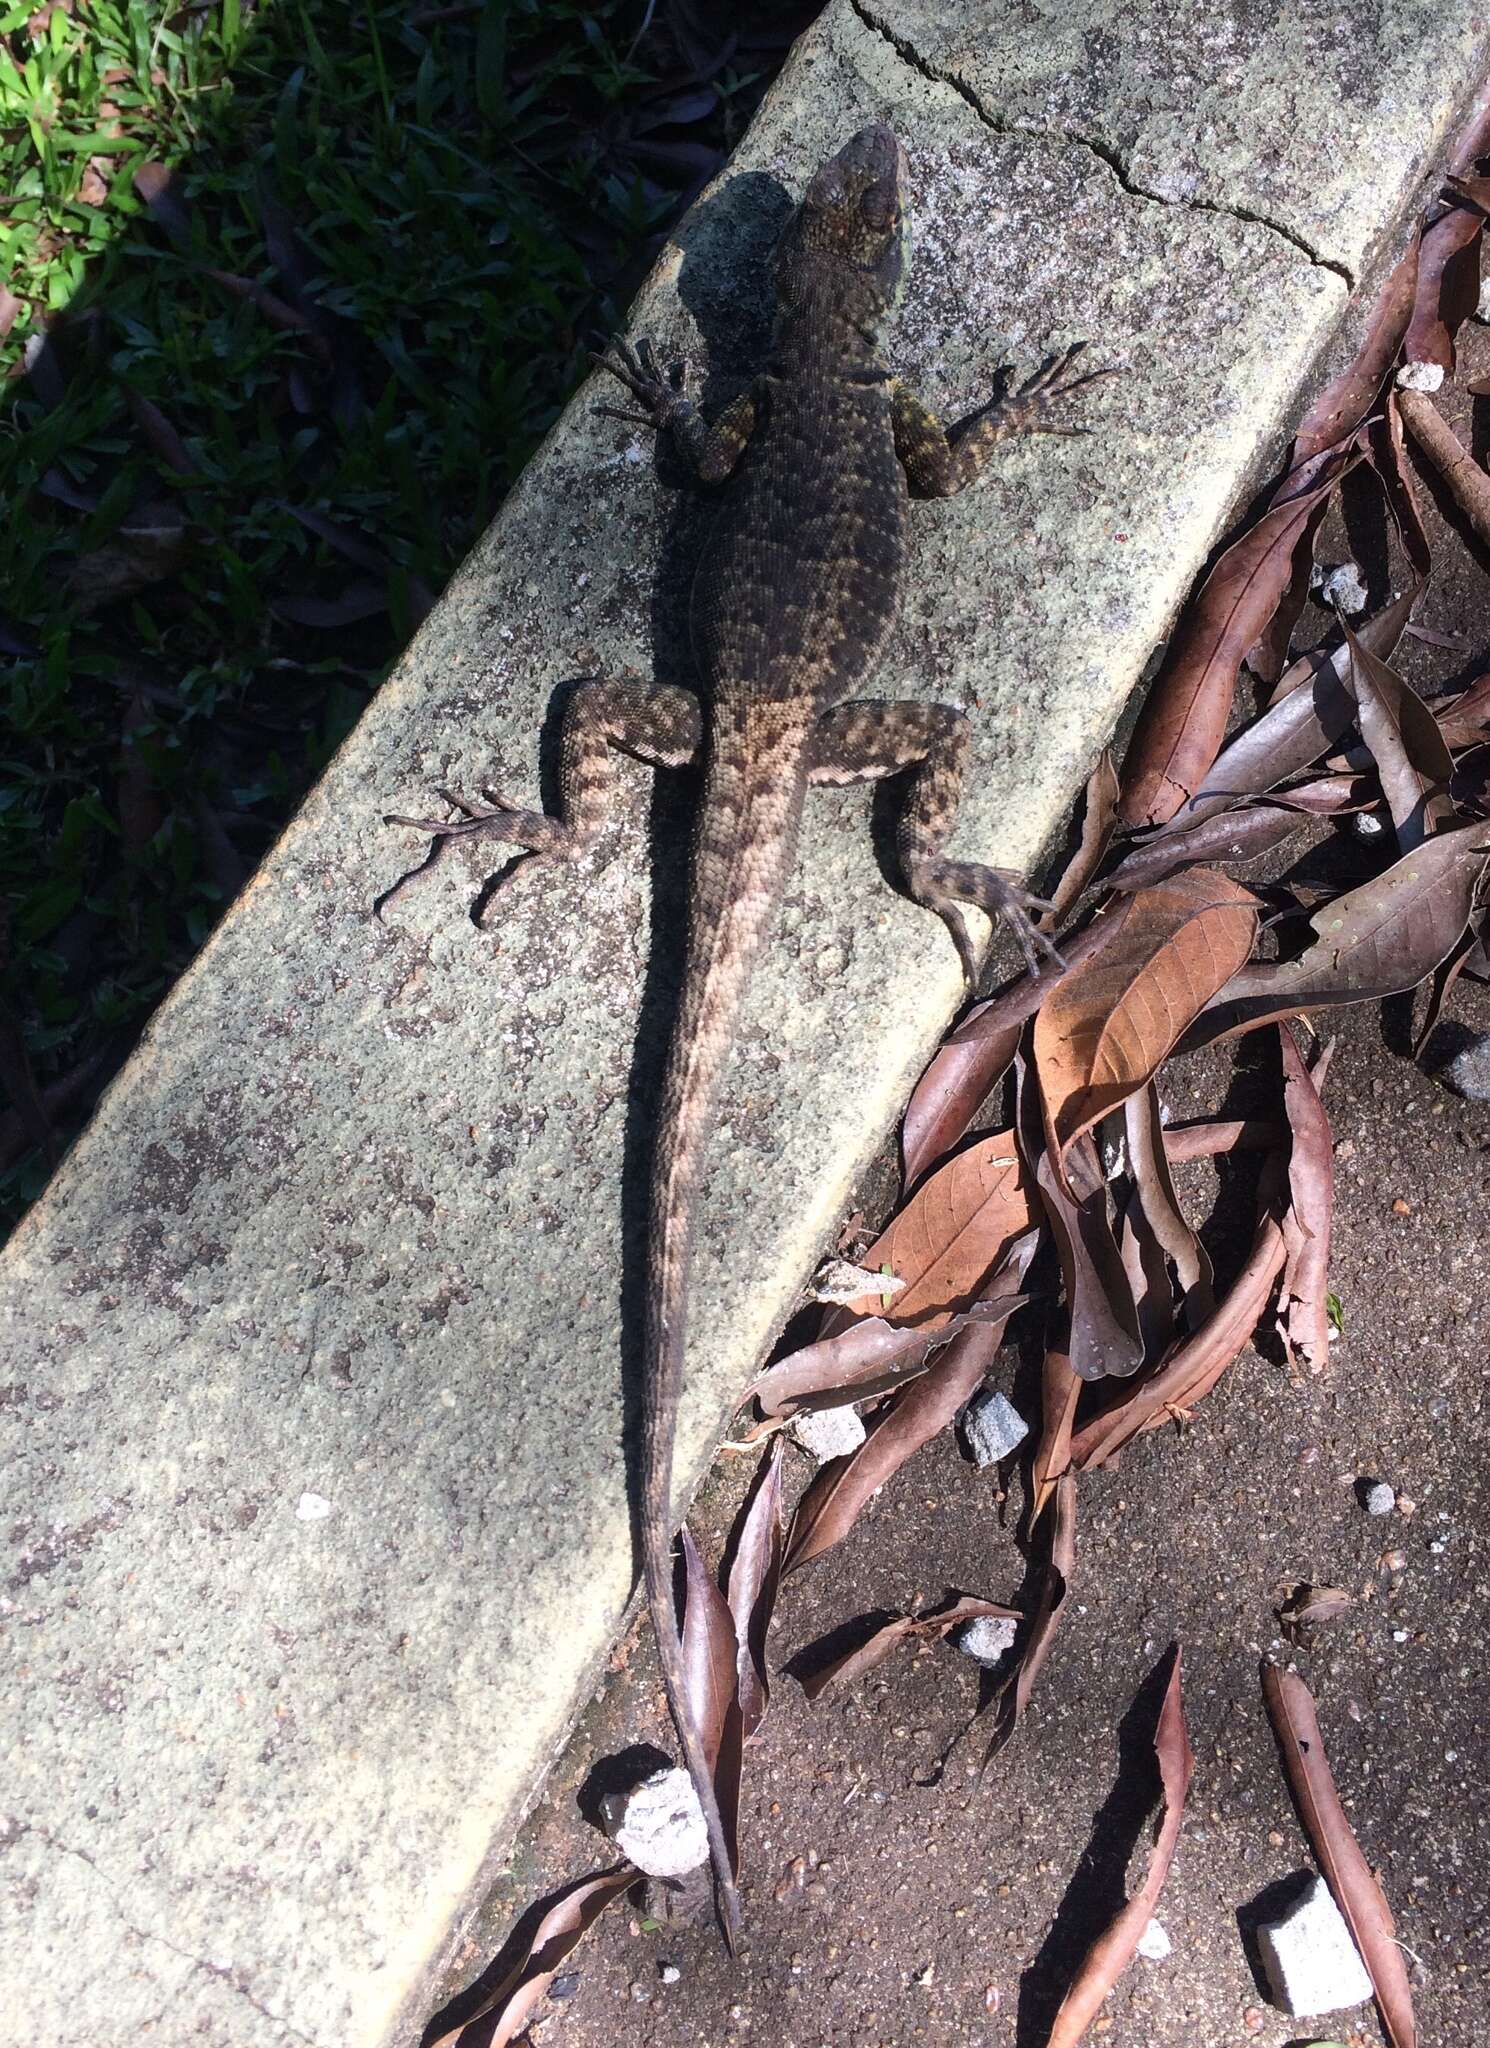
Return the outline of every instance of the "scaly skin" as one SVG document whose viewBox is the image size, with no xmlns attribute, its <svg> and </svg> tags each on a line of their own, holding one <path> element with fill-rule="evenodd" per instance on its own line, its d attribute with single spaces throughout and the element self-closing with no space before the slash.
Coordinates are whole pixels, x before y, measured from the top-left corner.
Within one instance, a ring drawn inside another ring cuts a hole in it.
<svg viewBox="0 0 1490 2048">
<path fill-rule="evenodd" d="M 643 1574 L 670 1709 L 708 1825 L 721 1926 L 733 1948 L 740 1904 L 710 1768 L 686 1701 L 672 1590 L 672 1447 L 683 1379 L 689 1271 L 704 1164 L 743 994 L 791 869 L 807 786 L 874 780 L 908 770 L 897 848 L 907 891 L 948 923 L 971 985 L 977 965 L 958 904 L 969 902 L 1009 923 L 1033 968 L 1051 948 L 1026 916 L 1039 903 L 1004 874 L 941 853 L 955 819 L 970 727 L 953 706 L 851 699 L 871 674 L 895 617 L 903 566 L 908 496 L 947 496 L 976 479 L 997 442 L 1022 431 L 1070 432 L 1047 419 L 1049 404 L 1107 373 L 1069 374 L 1074 349 L 949 432 L 894 379 L 879 357 L 879 334 L 901 285 L 905 254 L 905 154 L 886 125 L 863 129 L 817 173 L 783 237 L 775 266 L 779 309 L 771 359 L 749 388 L 708 427 L 682 391 L 682 372 L 619 340 L 601 360 L 642 409 L 618 415 L 671 433 L 704 482 L 729 484 L 695 578 L 690 622 L 703 703 L 684 690 L 598 678 L 574 691 L 562 725 L 560 817 L 450 799 L 464 815 L 453 821 L 397 819 L 437 838 L 491 835 L 528 851 L 505 873 L 574 859 L 601 829 L 615 746 L 662 766 L 704 760 L 704 786 L 694 837 L 685 976 L 666 1070 L 652 1175 L 640 1519 Z"/>
</svg>

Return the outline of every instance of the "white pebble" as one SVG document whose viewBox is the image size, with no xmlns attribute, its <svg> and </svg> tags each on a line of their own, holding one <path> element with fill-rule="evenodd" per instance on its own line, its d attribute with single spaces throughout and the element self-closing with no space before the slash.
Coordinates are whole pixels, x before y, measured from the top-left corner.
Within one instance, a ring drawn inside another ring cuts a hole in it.
<svg viewBox="0 0 1490 2048">
<path fill-rule="evenodd" d="M 1359 2004 L 1372 1997 L 1372 1984 L 1346 1923 L 1323 1880 L 1316 1876 L 1290 1909 L 1277 1921 L 1258 1928 L 1258 1945 L 1275 2003 L 1291 2017 L 1316 2016 Z"/>
<path fill-rule="evenodd" d="M 866 1441 L 866 1430 L 860 1417 L 852 1404 L 805 1412 L 790 1422 L 790 1435 L 821 1464 L 851 1453 Z"/>
<path fill-rule="evenodd" d="M 1396 1496 L 1392 1486 L 1379 1480 L 1370 1485 L 1364 1494 L 1363 1504 L 1367 1513 L 1375 1518 L 1392 1514 L 1396 1504 Z"/>
<path fill-rule="evenodd" d="M 1165 1960 L 1171 1955 L 1173 1946 L 1171 1939 L 1162 1924 L 1155 1919 L 1150 1919 L 1137 1944 L 1137 1953 L 1148 1960 L 1157 1961 Z"/>
<path fill-rule="evenodd" d="M 1407 363 L 1399 369 L 1395 381 L 1400 388 L 1433 393 L 1441 387 L 1444 379 L 1444 371 L 1441 365 L 1423 362 Z"/>
<path fill-rule="evenodd" d="M 1350 616 L 1354 616 L 1365 610 L 1368 603 L 1368 593 L 1358 565 L 1354 561 L 1348 560 L 1325 570 L 1320 579 L 1320 594 L 1325 603 Z"/>
<path fill-rule="evenodd" d="M 333 1512 L 332 1503 L 324 1497 L 307 1491 L 299 1497 L 295 1510 L 297 1518 L 302 1521 L 314 1521 L 327 1518 Z"/>
<path fill-rule="evenodd" d="M 967 1623 L 958 1635 L 958 1648 L 981 1665 L 991 1668 L 999 1663 L 1012 1647 L 1019 1623 L 1012 1617 L 980 1616 Z"/>
<path fill-rule="evenodd" d="M 623 1795 L 611 1794 L 601 1804 L 606 1826 L 618 1848 L 645 1874 L 656 1877 L 679 1877 L 707 1862 L 709 1854 L 707 1826 L 688 1772 L 678 1766 L 660 1770 Z"/>
<path fill-rule="evenodd" d="M 1013 1451 L 1029 1434 L 1029 1425 L 1002 1393 L 985 1387 L 973 1396 L 964 1412 L 962 1427 L 967 1445 L 980 1469 L 991 1467 Z"/>
</svg>

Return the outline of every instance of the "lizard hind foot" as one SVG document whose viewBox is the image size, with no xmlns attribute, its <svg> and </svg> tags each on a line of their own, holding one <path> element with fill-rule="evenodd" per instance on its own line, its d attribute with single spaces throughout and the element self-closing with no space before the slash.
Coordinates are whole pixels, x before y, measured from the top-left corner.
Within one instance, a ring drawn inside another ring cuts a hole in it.
<svg viewBox="0 0 1490 2048">
<path fill-rule="evenodd" d="M 377 900 L 379 914 L 457 840 L 492 837 L 515 848 L 518 856 L 486 883 L 472 908 L 472 921 L 481 927 L 495 898 L 506 891 L 519 872 L 530 873 L 537 866 L 571 857 L 581 849 L 582 836 L 556 818 L 513 806 L 496 791 L 484 790 L 485 803 L 477 804 L 443 787 L 437 793 L 461 815 L 445 819 L 419 818 L 398 814 L 384 814 L 383 823 L 399 825 L 430 835 L 430 856 Z"/>
<path fill-rule="evenodd" d="M 956 945 L 970 993 L 976 987 L 977 965 L 959 904 L 973 904 L 991 919 L 1004 924 L 1017 942 L 1029 973 L 1038 979 L 1046 963 L 1061 971 L 1067 964 L 1050 937 L 1033 921 L 1030 913 L 1050 910 L 1050 903 L 1028 890 L 1008 873 L 979 863 L 942 859 L 927 863 L 915 878 L 914 895 L 943 919 Z"/>
</svg>

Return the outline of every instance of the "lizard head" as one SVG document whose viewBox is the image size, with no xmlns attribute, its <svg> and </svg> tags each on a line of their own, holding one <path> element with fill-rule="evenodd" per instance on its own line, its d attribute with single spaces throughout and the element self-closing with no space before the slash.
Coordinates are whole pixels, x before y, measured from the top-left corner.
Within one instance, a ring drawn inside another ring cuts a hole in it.
<svg viewBox="0 0 1490 2048">
<path fill-rule="evenodd" d="M 876 122 L 860 130 L 818 170 L 784 232 L 777 257 L 777 293 L 782 307 L 789 310 L 814 301 L 827 303 L 858 326 L 877 329 L 897 299 L 908 261 L 907 165 L 904 149 L 888 124 Z"/>
</svg>

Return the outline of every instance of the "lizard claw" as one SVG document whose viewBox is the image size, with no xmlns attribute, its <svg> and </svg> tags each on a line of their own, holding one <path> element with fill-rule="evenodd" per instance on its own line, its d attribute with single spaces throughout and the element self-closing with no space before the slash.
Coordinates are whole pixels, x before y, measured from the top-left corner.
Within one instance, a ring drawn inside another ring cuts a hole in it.
<svg viewBox="0 0 1490 2048">
<path fill-rule="evenodd" d="M 615 336 L 603 352 L 591 352 L 591 362 L 617 379 L 645 409 L 644 423 L 658 430 L 668 427 L 685 403 L 686 362 L 680 358 L 661 364 L 648 337 L 641 337 L 634 345 L 624 337 Z M 622 413 L 618 416 L 635 420 L 638 415 Z M 612 412 L 612 408 L 596 407 L 600 413 Z"/>
</svg>

